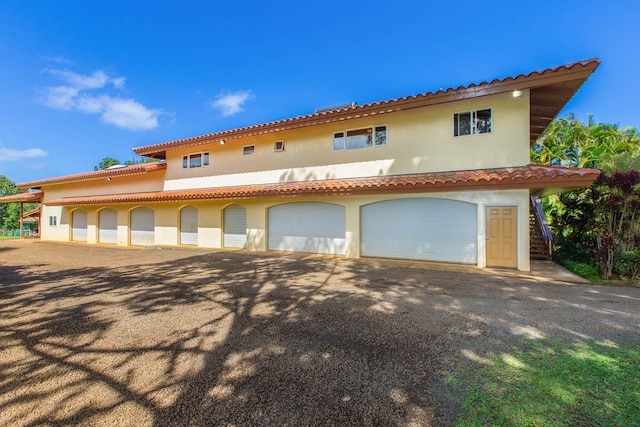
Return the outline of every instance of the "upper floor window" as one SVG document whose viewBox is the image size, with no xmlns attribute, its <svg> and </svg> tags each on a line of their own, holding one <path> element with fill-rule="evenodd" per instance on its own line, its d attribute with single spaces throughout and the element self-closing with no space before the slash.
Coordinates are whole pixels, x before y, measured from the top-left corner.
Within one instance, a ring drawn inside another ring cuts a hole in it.
<svg viewBox="0 0 640 427">
<path fill-rule="evenodd" d="M 57 226 L 57 216 L 49 216 L 49 225 L 52 226 Z"/>
<path fill-rule="evenodd" d="M 284 141 L 282 140 L 278 140 L 280 141 L 275 141 L 274 146 L 274 151 L 276 152 L 280 152 L 284 151 Z"/>
<path fill-rule="evenodd" d="M 386 126 L 377 126 L 367 128 L 357 129 L 334 133 L 333 147 L 334 151 L 364 148 L 387 145 L 387 130 Z"/>
<path fill-rule="evenodd" d="M 454 137 L 469 135 L 488 133 L 492 133 L 492 111 L 490 108 L 480 110 L 455 113 L 454 116 Z"/>
<path fill-rule="evenodd" d="M 243 149 L 243 155 L 253 155 L 255 151 L 255 147 L 254 145 L 250 145 L 248 146 L 244 146 Z"/>
<path fill-rule="evenodd" d="M 182 167 L 186 169 L 187 168 L 196 168 L 210 165 L 210 157 L 209 152 L 204 152 L 202 153 L 196 153 L 183 156 L 183 163 Z"/>
</svg>

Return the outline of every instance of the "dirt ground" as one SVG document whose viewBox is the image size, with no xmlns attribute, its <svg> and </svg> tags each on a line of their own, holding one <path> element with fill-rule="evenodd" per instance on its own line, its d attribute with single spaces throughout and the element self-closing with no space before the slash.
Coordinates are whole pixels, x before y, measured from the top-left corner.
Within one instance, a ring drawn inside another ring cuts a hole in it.
<svg viewBox="0 0 640 427">
<path fill-rule="evenodd" d="M 134 250 L 32 241 L 0 241 L 0 425 L 238 425 L 449 425 L 455 418 L 465 390 L 454 389 L 446 380 L 451 373 L 505 351 L 524 337 L 560 337 L 575 340 L 595 339 L 622 342 L 640 341 L 640 288 L 543 283 L 526 276 L 491 274 L 474 269 L 406 268 L 390 263 L 366 262 L 324 257 L 157 249 Z"/>
</svg>

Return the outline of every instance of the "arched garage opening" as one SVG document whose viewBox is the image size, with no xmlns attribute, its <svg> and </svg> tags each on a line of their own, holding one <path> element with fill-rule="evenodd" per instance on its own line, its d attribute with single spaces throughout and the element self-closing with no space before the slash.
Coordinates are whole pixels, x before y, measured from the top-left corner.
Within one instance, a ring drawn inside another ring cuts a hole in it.
<svg viewBox="0 0 640 427">
<path fill-rule="evenodd" d="M 72 241 L 80 241 L 87 242 L 87 212 L 82 209 L 77 209 L 72 212 Z"/>
<path fill-rule="evenodd" d="M 136 246 L 150 246 L 154 244 L 154 210 L 147 208 L 142 207 L 131 210 L 130 214 L 130 244 Z"/>
<path fill-rule="evenodd" d="M 117 210 L 106 208 L 99 211 L 98 218 L 98 239 L 99 243 L 113 244 L 117 244 Z"/>
<path fill-rule="evenodd" d="M 410 198 L 382 201 L 361 207 L 361 255 L 367 257 L 393 258 L 471 264 L 477 264 L 477 206 L 473 204 L 454 200 L 431 198 Z"/>
<path fill-rule="evenodd" d="M 186 206 L 180 210 L 180 244 L 185 245 L 198 245 L 198 210 L 192 206 Z"/>
<path fill-rule="evenodd" d="M 238 204 L 233 204 L 228 206 L 224 209 L 223 240 L 223 246 L 229 248 L 246 248 L 247 240 L 246 217 L 246 209 L 242 206 Z"/>
<path fill-rule="evenodd" d="M 296 202 L 279 205 L 269 208 L 268 221 L 268 250 L 330 254 L 346 254 L 345 225 L 345 210 L 343 206 L 319 202 Z"/>
</svg>

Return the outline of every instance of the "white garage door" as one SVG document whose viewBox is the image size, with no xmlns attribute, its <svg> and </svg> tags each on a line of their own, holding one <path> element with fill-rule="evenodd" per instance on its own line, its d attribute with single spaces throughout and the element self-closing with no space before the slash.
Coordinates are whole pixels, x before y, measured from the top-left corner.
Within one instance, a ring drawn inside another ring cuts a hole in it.
<svg viewBox="0 0 640 427">
<path fill-rule="evenodd" d="M 247 239 L 246 220 L 246 212 L 245 208 L 237 204 L 233 204 L 224 209 L 224 230 L 223 243 L 224 247 L 233 248 L 246 248 Z"/>
<path fill-rule="evenodd" d="M 180 241 L 182 245 L 198 245 L 198 212 L 196 208 L 191 206 L 186 206 L 180 212 Z"/>
<path fill-rule="evenodd" d="M 142 246 L 150 246 L 154 244 L 154 211 L 147 208 L 137 208 L 131 211 L 130 218 L 131 227 L 130 232 L 130 239 L 131 245 Z"/>
<path fill-rule="evenodd" d="M 477 207 L 473 204 L 453 200 L 425 198 L 421 199 L 402 199 L 379 202 L 361 207 L 361 251 L 363 256 L 374 257 L 410 259 L 471 264 L 477 264 Z"/>
<path fill-rule="evenodd" d="M 326 203 L 314 202 L 297 202 L 276 206 L 269 209 L 269 250 L 331 254 L 345 254 L 346 250 L 345 237 L 345 207 Z"/>
<path fill-rule="evenodd" d="M 99 234 L 98 238 L 100 243 L 117 244 L 117 212 L 112 209 L 104 209 L 99 212 Z"/>
<path fill-rule="evenodd" d="M 87 212 L 81 209 L 79 209 L 72 212 L 72 241 L 87 241 Z"/>
</svg>

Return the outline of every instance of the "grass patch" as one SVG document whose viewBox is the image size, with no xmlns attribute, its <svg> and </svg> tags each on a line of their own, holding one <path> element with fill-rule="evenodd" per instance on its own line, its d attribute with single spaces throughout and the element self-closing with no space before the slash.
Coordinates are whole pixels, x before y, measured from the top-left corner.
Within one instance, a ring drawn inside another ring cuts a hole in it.
<svg viewBox="0 0 640 427">
<path fill-rule="evenodd" d="M 594 281 L 599 279 L 599 269 L 592 265 L 576 261 L 568 260 L 562 260 L 561 264 L 574 273 L 579 275 L 587 280 Z"/>
<path fill-rule="evenodd" d="M 570 425 L 591 426 L 640 425 L 640 345 L 619 346 L 594 342 L 575 344 L 544 339 L 523 341 L 513 353 L 494 357 L 492 365 L 483 365 L 472 374 L 473 378 L 467 390 L 469 394 L 463 405 L 461 414 L 454 426 L 547 426 Z"/>
<path fill-rule="evenodd" d="M 19 239 L 19 236 L 1 236 L 0 234 L 0 240 L 6 240 Z"/>
<path fill-rule="evenodd" d="M 593 265 L 577 261 L 569 260 L 559 260 L 558 262 L 572 272 L 588 280 L 594 284 L 605 285 L 630 286 L 640 286 L 640 282 L 638 280 L 612 279 L 605 280 L 600 278 L 599 269 Z"/>
</svg>

